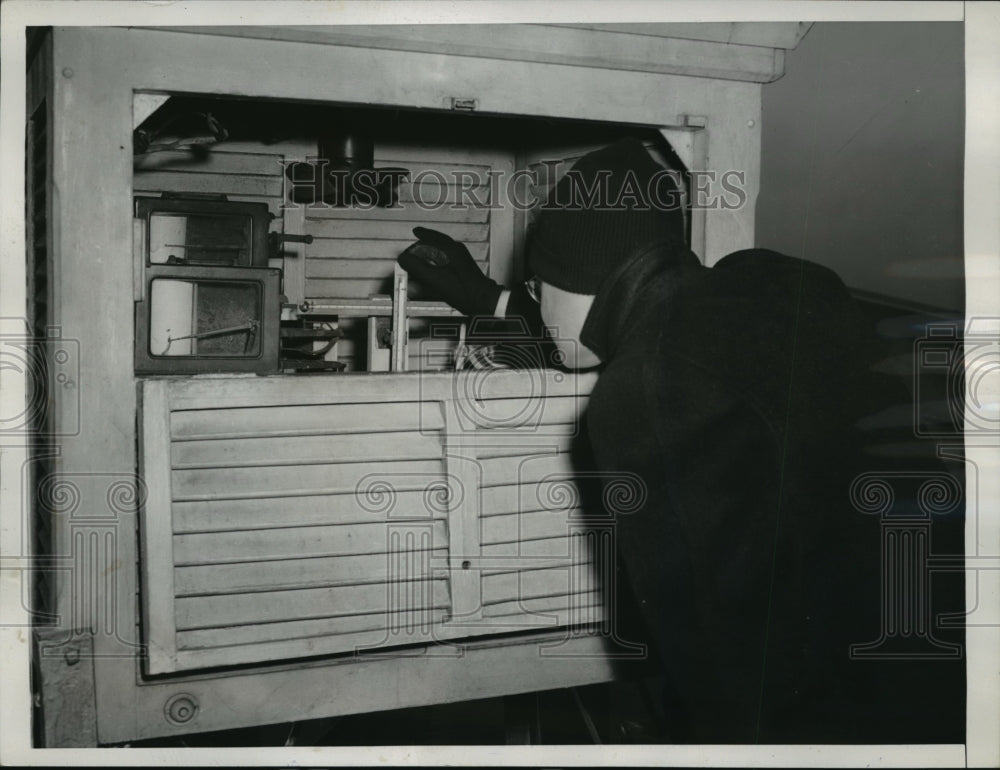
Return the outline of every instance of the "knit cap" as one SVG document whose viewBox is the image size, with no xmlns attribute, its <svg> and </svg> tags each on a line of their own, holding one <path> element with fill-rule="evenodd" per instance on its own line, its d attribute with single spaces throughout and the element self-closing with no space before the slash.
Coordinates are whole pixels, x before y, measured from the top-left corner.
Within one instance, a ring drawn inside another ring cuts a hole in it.
<svg viewBox="0 0 1000 770">
<path fill-rule="evenodd" d="M 654 242 L 674 239 L 681 246 L 684 242 L 684 223 L 679 192 L 673 176 L 653 159 L 637 138 L 627 138 L 581 157 L 553 188 L 541 211 L 527 247 L 528 268 L 544 281 L 571 293 L 596 294 L 603 280 L 638 248 Z"/>
</svg>

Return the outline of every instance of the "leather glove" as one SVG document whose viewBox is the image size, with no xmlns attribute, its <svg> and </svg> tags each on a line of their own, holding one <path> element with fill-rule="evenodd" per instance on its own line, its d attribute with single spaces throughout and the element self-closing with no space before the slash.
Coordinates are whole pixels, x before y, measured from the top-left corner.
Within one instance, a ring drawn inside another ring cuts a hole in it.
<svg viewBox="0 0 1000 770">
<path fill-rule="evenodd" d="M 430 291 L 433 295 L 468 316 L 492 316 L 503 288 L 493 280 L 483 274 L 475 262 L 466 246 L 454 240 L 450 236 L 435 230 L 416 226 L 412 231 L 419 240 L 399 255 L 397 260 L 407 273 Z"/>
</svg>

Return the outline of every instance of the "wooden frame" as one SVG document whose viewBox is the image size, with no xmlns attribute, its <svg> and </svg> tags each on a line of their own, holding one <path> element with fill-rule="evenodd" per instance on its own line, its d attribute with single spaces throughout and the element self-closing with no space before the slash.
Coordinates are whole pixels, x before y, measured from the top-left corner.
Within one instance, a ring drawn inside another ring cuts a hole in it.
<svg viewBox="0 0 1000 770">
<path fill-rule="evenodd" d="M 706 151 L 713 168 L 745 170 L 747 201 L 738 211 L 710 210 L 705 212 L 705 260 L 710 264 L 733 249 L 751 246 L 758 175 L 760 85 L 650 72 L 471 57 L 456 60 L 445 54 L 241 38 L 133 28 L 58 28 L 53 29 L 51 104 L 54 190 L 53 265 L 53 321 L 80 344 L 79 401 L 56 401 L 55 432 L 79 419 L 79 430 L 63 439 L 56 471 L 73 475 L 86 519 L 55 518 L 53 552 L 71 559 L 73 577 L 56 583 L 56 605 L 64 628 L 94 630 L 94 664 L 99 741 L 110 742 L 518 692 L 601 681 L 614 675 L 601 638 L 570 639 L 562 649 L 575 655 L 542 659 L 537 636 L 466 644 L 460 658 L 368 658 L 362 661 L 320 660 L 161 678 L 145 677 L 139 667 L 138 503 L 109 506 L 109 478 L 132 477 L 137 466 L 136 383 L 133 373 L 132 164 L 131 139 L 134 92 L 183 92 L 441 109 L 452 97 L 475 98 L 481 112 L 603 120 L 683 129 L 689 115 L 704 118 Z M 86 575 L 111 575 L 110 593 L 79 608 L 75 593 Z M 73 551 L 79 535 L 111 528 L 116 550 Z M 179 722 L 167 704 L 180 695 L 196 701 L 195 717 Z M 138 497 L 161 495 L 163 480 L 141 479 Z M 395 684 L 390 688 L 371 688 L 382 676 Z M 94 287 L 101 300 L 96 302 L 81 287 Z"/>
</svg>

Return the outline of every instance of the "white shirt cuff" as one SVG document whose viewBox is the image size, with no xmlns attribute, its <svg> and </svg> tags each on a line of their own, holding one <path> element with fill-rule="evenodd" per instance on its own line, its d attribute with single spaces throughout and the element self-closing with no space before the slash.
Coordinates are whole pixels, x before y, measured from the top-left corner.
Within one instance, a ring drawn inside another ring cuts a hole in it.
<svg viewBox="0 0 1000 770">
<path fill-rule="evenodd" d="M 496 307 L 494 311 L 494 317 L 501 319 L 506 318 L 507 307 L 511 293 L 510 290 L 504 289 L 499 296 Z"/>
</svg>

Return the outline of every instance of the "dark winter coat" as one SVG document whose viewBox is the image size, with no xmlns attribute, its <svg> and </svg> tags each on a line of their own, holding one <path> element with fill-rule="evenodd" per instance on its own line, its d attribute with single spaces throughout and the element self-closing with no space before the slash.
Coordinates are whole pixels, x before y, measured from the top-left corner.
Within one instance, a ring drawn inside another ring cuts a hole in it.
<svg viewBox="0 0 1000 770">
<path fill-rule="evenodd" d="M 645 502 L 637 511 L 617 516 L 616 535 L 624 575 L 669 682 L 665 698 L 674 737 L 690 742 L 885 742 L 953 739 L 937 709 L 962 707 L 960 686 L 951 687 L 952 702 L 943 704 L 934 663 L 851 660 L 849 646 L 880 637 L 880 518 L 860 512 L 850 499 L 851 482 L 862 472 L 881 469 L 866 453 L 857 422 L 898 396 L 871 368 L 876 356 L 869 328 L 840 280 L 828 269 L 766 250 L 734 252 L 709 270 L 689 252 L 660 246 L 636 254 L 602 285 L 581 337 L 605 362 L 585 416 L 596 467 L 604 474 L 635 474 L 643 481 Z"/>
</svg>

